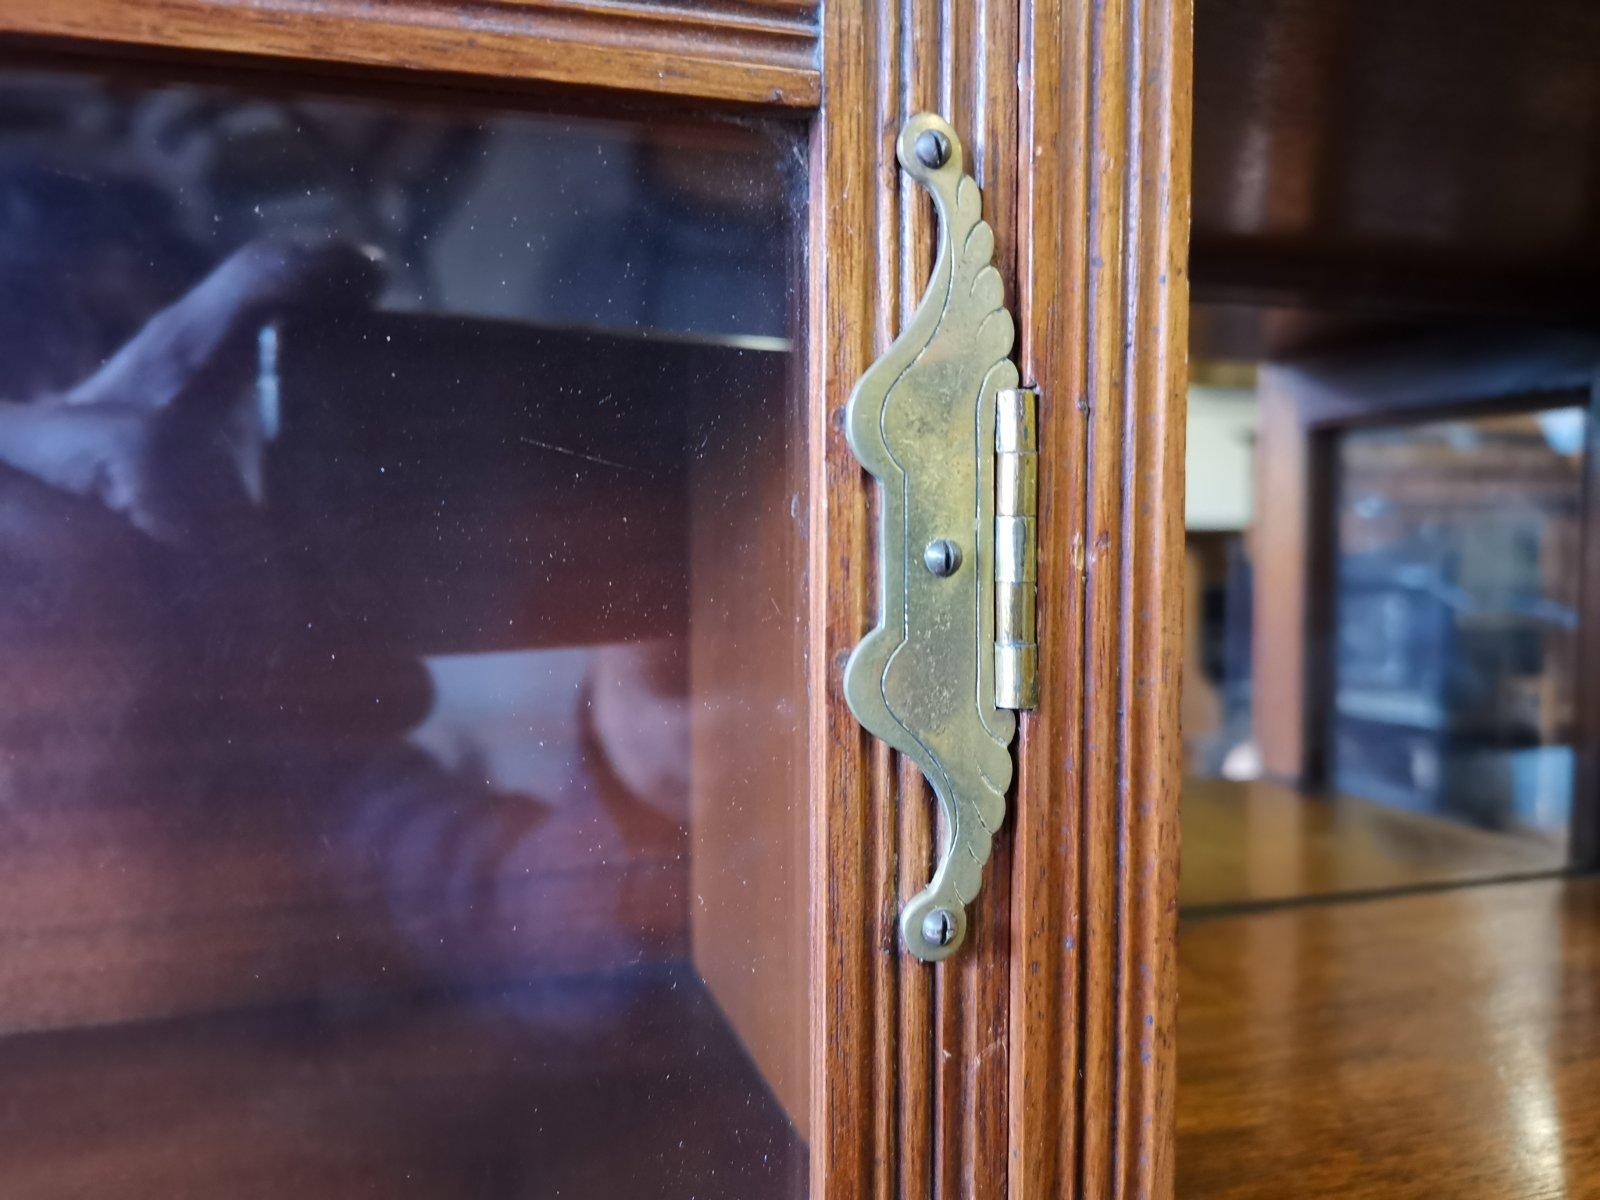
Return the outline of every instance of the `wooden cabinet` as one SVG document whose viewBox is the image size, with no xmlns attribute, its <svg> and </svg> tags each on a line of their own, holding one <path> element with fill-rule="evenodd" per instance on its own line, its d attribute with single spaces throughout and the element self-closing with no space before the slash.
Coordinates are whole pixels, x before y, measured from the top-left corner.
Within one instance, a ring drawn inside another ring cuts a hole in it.
<svg viewBox="0 0 1600 1200">
<path fill-rule="evenodd" d="M 0 1191 L 16 1195 L 963 1197 L 1171 1196 L 1173 978 L 1190 21 L 1187 0 L 891 5 L 858 0 L 292 2 L 13 0 L 0 15 L 0 337 L 8 367 L 0 420 L 0 554 L 6 562 L 5 854 L 0 971 Z M 893 159 L 899 125 L 918 110 L 938 110 L 962 136 L 993 227 L 1023 381 L 1040 390 L 1039 707 L 1021 719 L 1010 809 L 960 953 L 931 967 L 898 947 L 897 908 L 925 884 L 940 834 L 922 774 L 860 729 L 840 690 L 845 657 L 875 619 L 875 490 L 842 435 L 845 397 L 917 303 L 935 250 L 931 208 Z"/>
</svg>

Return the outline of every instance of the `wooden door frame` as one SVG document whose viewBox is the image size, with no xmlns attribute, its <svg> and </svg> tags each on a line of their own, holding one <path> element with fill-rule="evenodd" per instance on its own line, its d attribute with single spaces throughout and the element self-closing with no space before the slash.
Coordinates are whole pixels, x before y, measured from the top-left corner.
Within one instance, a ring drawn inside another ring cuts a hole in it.
<svg viewBox="0 0 1600 1200">
<path fill-rule="evenodd" d="M 814 1030 L 823 1056 L 813 1098 L 821 1197 L 991 1197 L 1172 1196 L 1179 687 L 1192 19 L 1190 0 L 1136 0 L 1099 6 L 1067 0 L 1000 1 L 956 18 L 936 4 L 830 4 L 824 12 L 822 100 L 812 246 L 837 261 L 813 299 L 825 348 L 814 368 L 815 440 L 813 507 L 817 574 L 846 567 L 821 596 L 813 679 L 827 699 L 815 737 L 815 927 L 830 932 L 816 943 Z M 870 620 L 869 488 L 843 441 L 839 411 L 853 381 L 890 338 L 921 285 L 931 253 L 928 215 L 897 176 L 891 143 L 904 116 L 931 104 L 966 136 L 997 236 L 996 261 L 1016 302 L 1022 379 L 1041 388 L 1040 708 L 1022 719 L 1015 803 L 961 954 L 932 970 L 897 953 L 894 912 L 924 881 L 933 836 L 926 788 L 916 771 L 865 740 L 841 700 L 841 665 Z M 828 1035 L 862 1026 L 839 1018 L 838 1003 L 873 1016 L 862 1042 L 835 1042 Z M 875 261 L 856 257 L 864 234 L 880 248 Z M 869 1030 L 897 1029 L 887 1045 Z"/>
<path fill-rule="evenodd" d="M 0 44 L 13 54 L 33 49 L 269 65 L 437 83 L 791 111 L 812 118 L 807 304 L 811 886 L 812 1186 L 818 1200 L 1171 1196 L 1184 387 L 1186 356 L 1192 0 L 720 0 L 665 7 L 638 0 L 490 0 L 463 10 L 441 0 L 266 0 L 12 0 L 0 13 Z M 936 833 L 923 780 L 859 729 L 839 688 L 844 658 L 872 621 L 871 487 L 843 440 L 840 413 L 853 381 L 892 337 L 923 284 L 934 236 L 927 204 L 900 179 L 892 144 L 903 117 L 924 107 L 942 111 L 965 137 L 997 236 L 997 263 L 1015 304 L 1021 374 L 1041 389 L 1040 709 L 1022 719 L 1014 806 L 961 954 L 933 970 L 899 952 L 894 921 L 899 901 L 924 883 Z"/>
</svg>

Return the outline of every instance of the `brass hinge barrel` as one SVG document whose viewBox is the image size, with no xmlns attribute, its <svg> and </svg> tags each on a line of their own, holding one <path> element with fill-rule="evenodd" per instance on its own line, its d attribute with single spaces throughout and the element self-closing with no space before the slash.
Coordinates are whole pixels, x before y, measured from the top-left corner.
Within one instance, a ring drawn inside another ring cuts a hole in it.
<svg viewBox="0 0 1600 1200">
<path fill-rule="evenodd" d="M 1010 388 L 997 392 L 995 496 L 995 706 L 1018 710 L 1035 708 L 1038 701 L 1038 655 L 1036 625 L 1038 443 L 1037 432 L 1037 393 L 1031 388 Z"/>
</svg>

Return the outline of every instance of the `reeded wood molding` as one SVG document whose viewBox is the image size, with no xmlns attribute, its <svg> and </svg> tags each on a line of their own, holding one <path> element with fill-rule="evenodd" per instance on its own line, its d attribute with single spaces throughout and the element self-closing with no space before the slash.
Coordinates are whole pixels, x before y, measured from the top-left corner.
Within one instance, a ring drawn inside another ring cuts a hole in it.
<svg viewBox="0 0 1600 1200">
<path fill-rule="evenodd" d="M 816 105 L 820 93 L 815 6 L 791 0 L 712 0 L 698 4 L 656 4 L 641 0 L 481 0 L 469 4 L 440 0 L 6 0 L 0 7 L 0 37 L 8 34 L 378 67 L 532 81 L 705 100 L 805 108 Z"/>
<path fill-rule="evenodd" d="M 1040 549 L 1041 708 L 1022 723 L 1015 839 L 1011 1039 L 1011 1193 L 1014 1200 L 1054 1196 L 1172 1198 L 1179 677 L 1181 619 L 1182 459 L 1187 312 L 1188 146 L 1192 24 L 1191 0 L 1026 0 L 1023 11 L 1019 284 L 1021 371 L 1041 388 Z"/>
<path fill-rule="evenodd" d="M 877 1198 L 893 1160 L 883 1158 L 883 1088 L 879 1067 L 882 979 L 876 910 L 885 905 L 879 874 L 885 855 L 877 798 L 882 772 L 874 770 L 874 751 L 844 701 L 841 673 L 850 650 L 869 625 L 870 554 L 867 480 L 843 439 L 843 406 L 854 381 L 872 359 L 876 287 L 869 254 L 881 237 L 873 200 L 879 154 L 873 99 L 878 76 L 877 13 L 865 4 L 829 4 L 824 8 L 821 33 L 823 110 L 812 131 L 808 251 L 808 401 L 805 415 L 808 464 L 808 628 L 811 965 L 810 988 L 811 1195 L 817 1200 Z"/>
<path fill-rule="evenodd" d="M 824 9 L 824 91 L 813 188 L 812 530 L 814 585 L 813 686 L 826 701 L 813 732 L 814 1037 L 813 1177 L 818 1197 L 1171 1197 L 1178 685 L 1190 0 L 996 0 L 973 4 L 880 0 Z M 965 952 L 930 973 L 900 956 L 893 936 L 896 904 L 924 873 L 934 838 L 925 786 L 916 771 L 862 740 L 839 699 L 838 668 L 871 619 L 870 495 L 839 434 L 835 417 L 852 383 L 914 305 L 931 256 L 932 222 L 893 162 L 892 139 L 906 114 L 937 107 L 968 137 L 1000 243 L 996 259 L 1018 304 L 1023 376 L 1044 388 L 1041 620 L 1049 650 L 1045 707 L 1024 722 L 1016 818 Z"/>
<path fill-rule="evenodd" d="M 996 261 L 1010 296 L 1014 280 L 1016 0 L 842 0 L 823 6 L 822 52 L 824 91 L 813 156 L 811 258 L 812 636 L 813 695 L 823 700 L 812 731 L 813 1037 L 812 1143 L 813 1196 L 830 1200 L 1000 1199 L 1006 1190 L 1006 1021 L 1008 1009 L 1008 848 L 1000 848 L 962 953 L 932 969 L 901 952 L 895 927 L 899 905 L 926 882 L 935 840 L 933 801 L 919 772 L 864 736 L 843 702 L 839 676 L 845 656 L 871 625 L 875 593 L 871 549 L 876 492 L 844 442 L 839 417 L 854 381 L 897 332 L 925 286 L 933 254 L 934 227 L 929 202 L 895 164 L 894 139 L 907 115 L 929 108 L 948 116 L 967 144 L 997 235 Z"/>
</svg>

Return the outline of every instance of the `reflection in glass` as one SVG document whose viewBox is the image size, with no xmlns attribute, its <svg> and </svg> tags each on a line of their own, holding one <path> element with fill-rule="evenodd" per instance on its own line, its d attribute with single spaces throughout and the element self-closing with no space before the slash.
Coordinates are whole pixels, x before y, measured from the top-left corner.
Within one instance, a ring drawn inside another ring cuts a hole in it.
<svg viewBox="0 0 1600 1200">
<path fill-rule="evenodd" d="M 782 126 L 669 128 L 13 72 L 0 81 L 0 920 L 0 1194 L 9 1196 L 784 1197 L 805 1194 L 805 860 L 800 479 L 793 324 L 797 133 Z"/>
<path fill-rule="evenodd" d="M 1562 408 L 1349 432 L 1339 439 L 1332 772 L 1339 790 L 1493 829 L 1531 832 L 1558 843 L 1565 840 L 1572 797 L 1579 532 L 1585 414 L 1582 408 Z"/>
</svg>

